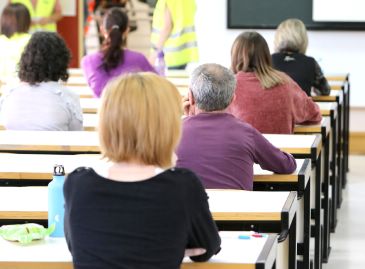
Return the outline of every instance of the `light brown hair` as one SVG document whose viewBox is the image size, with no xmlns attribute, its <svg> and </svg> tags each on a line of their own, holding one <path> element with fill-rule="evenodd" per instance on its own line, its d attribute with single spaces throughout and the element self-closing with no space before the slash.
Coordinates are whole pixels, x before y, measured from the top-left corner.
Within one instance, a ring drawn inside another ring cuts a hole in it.
<svg viewBox="0 0 365 269">
<path fill-rule="evenodd" d="M 243 32 L 237 37 L 232 46 L 231 53 L 231 68 L 234 73 L 238 73 L 239 71 L 248 72 L 254 72 L 259 80 L 262 87 L 265 89 L 273 87 L 277 85 L 285 83 L 285 79 L 281 73 L 276 70 L 272 67 L 272 61 L 269 49 L 266 41 L 259 33 L 255 32 Z"/>
<path fill-rule="evenodd" d="M 176 146 L 180 138 L 182 109 L 181 97 L 176 88 L 172 83 L 161 77 L 152 73 L 136 73 L 134 74 L 129 74 L 119 77 L 107 84 L 102 96 L 102 101 L 99 113 L 99 134 L 101 149 L 103 156 L 114 162 L 123 162 L 136 161 L 148 165 L 154 165 L 165 168 L 172 166 L 172 156 Z"/>
<path fill-rule="evenodd" d="M 297 19 L 288 19 L 280 23 L 275 33 L 274 44 L 276 52 L 281 52 L 286 51 L 293 52 L 297 52 L 305 54 L 308 44 L 308 38 L 306 28 L 304 24 L 301 20 Z"/>
</svg>

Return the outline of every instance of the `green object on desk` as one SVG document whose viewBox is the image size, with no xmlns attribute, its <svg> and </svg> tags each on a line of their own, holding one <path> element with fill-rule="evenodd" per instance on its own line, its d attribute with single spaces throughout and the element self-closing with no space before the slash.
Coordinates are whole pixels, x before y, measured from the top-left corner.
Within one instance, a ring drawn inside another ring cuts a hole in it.
<svg viewBox="0 0 365 269">
<path fill-rule="evenodd" d="M 52 233 L 55 229 L 55 224 L 48 228 L 45 228 L 41 225 L 33 223 L 28 223 L 26 224 L 4 225 L 0 227 L 0 234 L 5 240 L 12 241 L 17 241 L 21 244 L 25 245 L 30 243 L 34 240 L 39 240 L 44 238 Z"/>
</svg>

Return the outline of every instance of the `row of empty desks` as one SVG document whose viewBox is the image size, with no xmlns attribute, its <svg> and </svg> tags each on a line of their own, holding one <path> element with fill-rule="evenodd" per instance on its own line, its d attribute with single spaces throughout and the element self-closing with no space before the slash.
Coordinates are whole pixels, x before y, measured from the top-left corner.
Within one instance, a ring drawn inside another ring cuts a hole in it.
<svg viewBox="0 0 365 269">
<path fill-rule="evenodd" d="M 280 249 L 278 256 L 277 264 L 278 268 L 295 268 L 296 264 L 296 219 L 297 201 L 296 192 L 254 192 L 235 190 L 207 190 L 209 198 L 209 206 L 214 219 L 221 230 L 229 230 L 236 228 L 240 230 L 251 230 L 254 225 L 257 232 L 271 232 L 279 234 Z M 48 217 L 48 192 L 47 187 L 0 187 L 0 220 L 7 221 L 23 221 L 46 222 Z M 271 201 L 263 204 L 262 200 Z M 22 202 L 23 198 L 27 203 Z"/>
<path fill-rule="evenodd" d="M 277 253 L 277 236 L 272 234 L 268 234 L 260 238 L 253 237 L 249 240 L 243 240 L 238 238 L 243 235 L 250 236 L 250 232 L 220 232 L 220 236 L 222 240 L 221 246 L 222 248 L 218 255 L 213 256 L 208 262 L 202 263 L 194 263 L 188 258 L 184 258 L 181 269 L 213 269 L 217 268 L 224 269 L 261 269 L 263 268 L 268 269 L 275 268 L 276 257 Z M 72 256 L 68 250 L 66 242 L 64 238 L 49 238 L 36 242 L 32 242 L 32 244 L 26 247 L 21 246 L 15 243 L 6 241 L 0 238 L 0 268 L 7 268 L 38 269 L 73 269 Z"/>
</svg>

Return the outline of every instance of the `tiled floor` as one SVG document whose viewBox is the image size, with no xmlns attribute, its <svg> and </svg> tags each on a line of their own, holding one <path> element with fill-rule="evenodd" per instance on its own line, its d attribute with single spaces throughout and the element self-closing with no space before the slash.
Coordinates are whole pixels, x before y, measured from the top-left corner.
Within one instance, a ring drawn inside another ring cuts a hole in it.
<svg viewBox="0 0 365 269">
<path fill-rule="evenodd" d="M 365 268 L 365 156 L 350 156 L 349 165 L 350 163 L 350 171 L 348 175 L 348 183 L 347 187 L 344 191 L 343 203 L 338 215 L 338 223 L 336 233 L 332 234 L 331 241 L 332 250 L 330 255 L 328 264 L 324 264 L 323 269 L 361 269 Z"/>
</svg>

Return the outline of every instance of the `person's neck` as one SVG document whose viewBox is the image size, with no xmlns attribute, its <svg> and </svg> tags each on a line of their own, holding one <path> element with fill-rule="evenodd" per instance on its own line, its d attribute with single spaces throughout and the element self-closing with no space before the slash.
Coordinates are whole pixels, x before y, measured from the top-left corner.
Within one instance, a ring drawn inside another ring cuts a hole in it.
<svg viewBox="0 0 365 269">
<path fill-rule="evenodd" d="M 213 114 L 226 113 L 226 110 L 228 109 L 219 110 L 211 111 L 207 111 L 201 110 L 196 107 L 195 108 L 195 115 L 201 114 L 202 113 L 206 114 L 207 113 Z"/>
<path fill-rule="evenodd" d="M 131 182 L 142 181 L 150 178 L 156 175 L 157 166 L 144 164 L 140 162 L 134 161 L 129 161 L 127 162 L 120 162 L 114 163 L 109 167 L 108 174 L 108 178 L 116 181 Z"/>
</svg>

